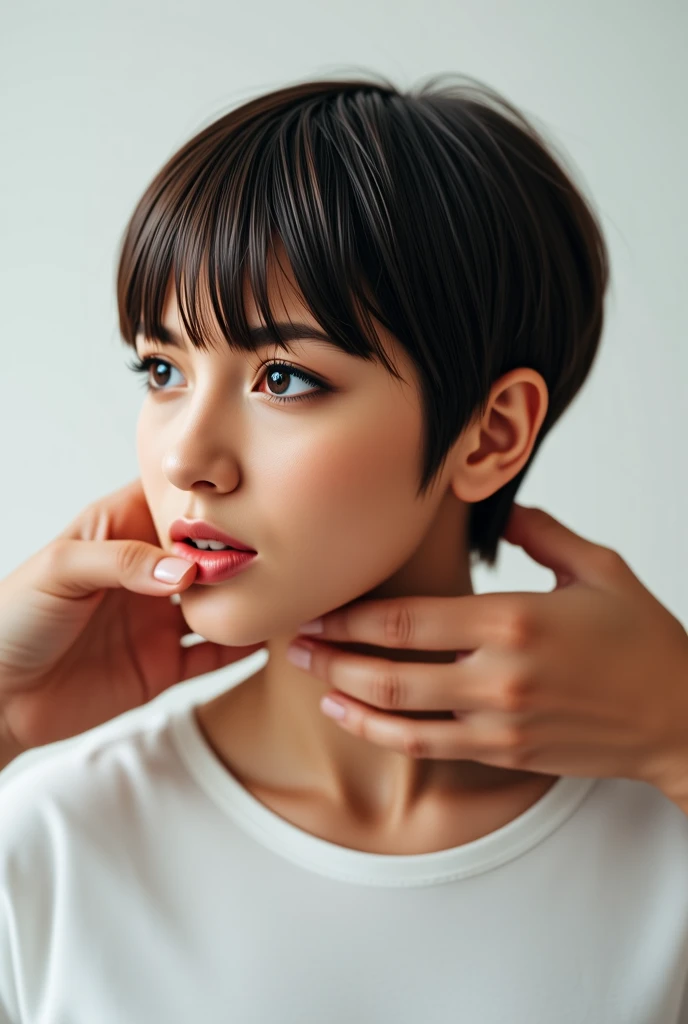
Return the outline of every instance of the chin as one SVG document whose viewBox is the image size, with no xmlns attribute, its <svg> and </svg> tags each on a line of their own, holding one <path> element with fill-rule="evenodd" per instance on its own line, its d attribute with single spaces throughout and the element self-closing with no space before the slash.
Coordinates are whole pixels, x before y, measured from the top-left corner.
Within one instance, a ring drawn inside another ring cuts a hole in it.
<svg viewBox="0 0 688 1024">
<path fill-rule="evenodd" d="M 266 634 L 275 635 L 271 628 L 263 607 L 259 614 L 251 613 L 250 602 L 243 601 L 237 606 L 236 601 L 226 596 L 224 600 L 211 601 L 211 594 L 215 588 L 211 586 L 198 586 L 193 594 L 190 588 L 180 594 L 180 608 L 189 630 L 216 644 L 238 647 L 261 643 L 267 643 Z"/>
<path fill-rule="evenodd" d="M 268 641 L 264 634 L 264 629 L 257 628 L 249 631 L 230 628 L 214 623 L 208 623 L 204 617 L 198 617 L 198 621 L 185 617 L 189 628 L 193 632 L 203 637 L 205 640 L 221 646 L 234 647 L 242 647 L 257 644 L 267 645 Z"/>
</svg>

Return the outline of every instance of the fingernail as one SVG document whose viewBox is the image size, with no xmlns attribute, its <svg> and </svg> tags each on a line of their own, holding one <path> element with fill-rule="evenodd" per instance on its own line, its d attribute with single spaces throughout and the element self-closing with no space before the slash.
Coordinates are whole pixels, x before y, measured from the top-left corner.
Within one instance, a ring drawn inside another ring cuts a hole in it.
<svg viewBox="0 0 688 1024">
<path fill-rule="evenodd" d="M 287 648 L 286 655 L 287 659 L 296 666 L 306 670 L 310 669 L 312 657 L 311 651 L 299 645 L 292 644 Z"/>
<path fill-rule="evenodd" d="M 162 582 L 170 584 L 176 584 L 180 582 L 184 575 L 189 569 L 192 563 L 188 560 L 170 557 L 166 557 L 156 564 L 153 574 L 154 578 Z"/>
<path fill-rule="evenodd" d="M 302 625 L 298 628 L 297 633 L 314 634 L 323 632 L 323 620 L 321 616 Z"/>
<path fill-rule="evenodd" d="M 344 718 L 346 714 L 346 710 L 344 706 L 329 697 L 326 696 L 321 699 L 320 707 L 324 714 L 335 719 L 340 720 Z"/>
</svg>

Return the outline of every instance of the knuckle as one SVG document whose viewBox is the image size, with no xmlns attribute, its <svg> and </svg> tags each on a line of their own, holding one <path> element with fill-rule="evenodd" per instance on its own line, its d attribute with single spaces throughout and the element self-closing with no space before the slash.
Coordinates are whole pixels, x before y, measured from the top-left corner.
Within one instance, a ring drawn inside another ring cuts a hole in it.
<svg viewBox="0 0 688 1024">
<path fill-rule="evenodd" d="M 409 726 L 402 731 L 402 744 L 404 753 L 410 758 L 417 759 L 421 759 L 428 756 L 427 744 L 418 734 L 415 729 Z"/>
<path fill-rule="evenodd" d="M 79 517 L 86 521 L 91 522 L 98 517 L 99 509 L 96 501 L 91 501 L 84 506 Z"/>
<path fill-rule="evenodd" d="M 107 534 L 102 531 L 107 529 L 108 522 L 101 504 L 94 501 L 86 505 L 82 509 L 59 534 L 59 538 L 85 541 L 104 538 Z"/>
<path fill-rule="evenodd" d="M 403 692 L 404 688 L 401 680 L 398 674 L 392 670 L 384 671 L 374 682 L 373 687 L 373 701 L 377 706 L 389 709 L 403 708 Z"/>
<path fill-rule="evenodd" d="M 56 537 L 36 553 L 29 561 L 31 576 L 27 576 L 39 590 L 48 589 L 52 594 L 56 586 L 60 593 L 70 592 L 70 554 L 71 546 L 76 542 Z"/>
<path fill-rule="evenodd" d="M 99 522 L 102 512 L 96 502 L 92 502 L 83 508 L 81 512 L 75 521 L 79 535 L 79 539 L 86 540 L 94 539 L 98 534 L 98 528 Z"/>
<path fill-rule="evenodd" d="M 73 542 L 63 538 L 59 537 L 54 539 L 38 552 L 38 557 L 40 560 L 40 570 L 43 575 L 53 577 L 59 577 L 61 568 L 67 563 L 69 549 Z"/>
<path fill-rule="evenodd" d="M 535 632 L 535 621 L 533 613 L 523 606 L 519 606 L 510 612 L 502 629 L 502 643 L 509 649 L 518 651 L 527 648 L 532 642 Z"/>
<path fill-rule="evenodd" d="M 123 578 L 131 577 L 141 564 L 143 556 L 140 546 L 136 543 L 123 542 L 117 545 L 116 552 L 117 569 Z"/>
<path fill-rule="evenodd" d="M 46 562 L 57 562 L 64 558 L 66 550 L 71 546 L 73 542 L 62 537 L 58 537 L 50 541 L 41 551 Z"/>
<path fill-rule="evenodd" d="M 406 602 L 398 602 L 385 610 L 383 621 L 383 634 L 386 642 L 391 646 L 406 647 L 412 645 L 414 631 L 412 614 Z"/>
<path fill-rule="evenodd" d="M 379 741 L 376 737 L 372 720 L 368 714 L 364 714 L 351 723 L 348 731 L 369 743 L 374 744 Z"/>
<path fill-rule="evenodd" d="M 513 671 L 501 678 L 497 692 L 497 705 L 499 710 L 511 713 L 521 713 L 531 710 L 534 692 L 534 685 L 532 679 L 521 671 Z"/>
<path fill-rule="evenodd" d="M 593 555 L 595 564 L 599 572 L 610 577 L 616 577 L 622 574 L 627 567 L 627 564 L 621 555 L 613 549 L 603 545 L 597 545 Z"/>
</svg>

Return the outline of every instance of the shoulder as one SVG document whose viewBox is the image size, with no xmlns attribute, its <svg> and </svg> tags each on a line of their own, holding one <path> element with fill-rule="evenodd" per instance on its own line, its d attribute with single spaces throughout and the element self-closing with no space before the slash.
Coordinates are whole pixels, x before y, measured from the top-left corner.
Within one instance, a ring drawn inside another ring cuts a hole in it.
<svg viewBox="0 0 688 1024">
<path fill-rule="evenodd" d="M 604 863 L 608 863 L 609 870 L 619 878 L 625 871 L 634 871 L 640 878 L 649 868 L 652 875 L 671 882 L 683 896 L 685 906 L 688 911 L 688 816 L 656 787 L 644 781 L 613 777 L 600 779 L 591 792 L 578 823 L 579 832 L 584 841 L 586 854 L 594 854 L 598 869 Z"/>
<path fill-rule="evenodd" d="M 81 736 L 52 745 L 53 749 L 23 765 L 17 763 L 10 778 L 0 777 L 0 889 L 14 865 L 42 861 L 55 856 L 66 837 L 85 836 L 100 823 L 105 825 L 131 807 L 131 798 L 142 786 L 154 763 L 169 755 L 169 746 L 164 740 L 171 711 L 162 709 L 146 717 L 138 716 L 124 722 L 115 721 Z"/>
<path fill-rule="evenodd" d="M 137 804 L 155 799 L 150 779 L 158 767 L 161 778 L 170 777 L 170 746 L 166 739 L 170 712 L 160 710 L 146 716 L 135 716 L 125 722 L 116 720 L 81 736 L 51 745 L 54 749 L 17 766 L 11 777 L 0 780 L 0 1020 L 20 1020 L 21 992 L 36 996 L 36 985 L 42 985 L 60 944 L 66 941 L 64 928 L 78 894 L 86 906 L 106 890 L 113 877 L 112 870 L 122 874 L 128 865 L 124 824 L 145 820 L 145 814 L 137 814 Z"/>
</svg>

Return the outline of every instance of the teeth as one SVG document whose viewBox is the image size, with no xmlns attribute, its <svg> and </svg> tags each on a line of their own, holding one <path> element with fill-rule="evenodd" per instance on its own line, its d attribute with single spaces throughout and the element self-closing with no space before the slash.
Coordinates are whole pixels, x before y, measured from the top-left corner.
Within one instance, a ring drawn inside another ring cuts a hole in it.
<svg viewBox="0 0 688 1024">
<path fill-rule="evenodd" d="M 233 550 L 231 546 L 223 544 L 222 542 L 211 540 L 192 539 L 188 538 L 188 541 L 191 545 L 196 547 L 201 550 Z"/>
</svg>

